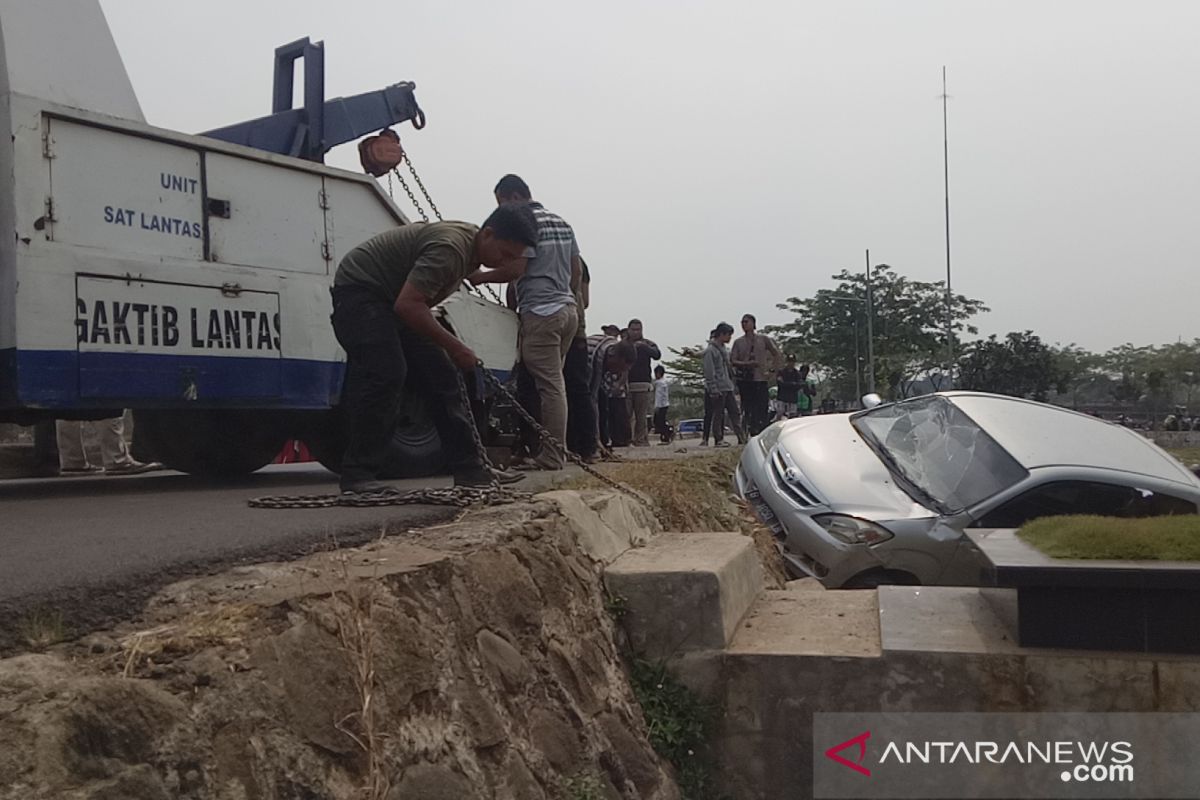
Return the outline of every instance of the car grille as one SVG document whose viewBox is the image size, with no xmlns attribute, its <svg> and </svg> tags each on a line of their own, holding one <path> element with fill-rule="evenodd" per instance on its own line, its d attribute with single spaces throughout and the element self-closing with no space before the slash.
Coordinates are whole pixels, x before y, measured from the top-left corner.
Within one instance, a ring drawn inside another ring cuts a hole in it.
<svg viewBox="0 0 1200 800">
<path fill-rule="evenodd" d="M 810 488 L 806 486 L 801 477 L 799 470 L 789 465 L 780 447 L 775 447 L 770 456 L 770 467 L 777 484 L 784 493 L 795 503 L 804 507 L 812 507 L 821 503 Z"/>
</svg>

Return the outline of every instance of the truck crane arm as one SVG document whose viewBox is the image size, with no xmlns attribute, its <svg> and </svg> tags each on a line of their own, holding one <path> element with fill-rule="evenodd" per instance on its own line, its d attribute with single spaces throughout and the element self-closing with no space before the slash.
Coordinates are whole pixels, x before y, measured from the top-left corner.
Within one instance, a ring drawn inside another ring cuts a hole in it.
<svg viewBox="0 0 1200 800">
<path fill-rule="evenodd" d="M 397 83 L 380 90 L 326 101 L 324 97 L 324 43 L 312 43 L 305 38 L 276 49 L 273 114 L 206 132 L 205 136 L 274 153 L 323 162 L 325 153 L 334 147 L 390 126 L 411 120 L 417 129 L 424 127 L 425 117 L 415 98 L 415 84 L 408 82 Z M 301 57 L 304 62 L 304 107 L 292 109 L 294 62 Z"/>
</svg>

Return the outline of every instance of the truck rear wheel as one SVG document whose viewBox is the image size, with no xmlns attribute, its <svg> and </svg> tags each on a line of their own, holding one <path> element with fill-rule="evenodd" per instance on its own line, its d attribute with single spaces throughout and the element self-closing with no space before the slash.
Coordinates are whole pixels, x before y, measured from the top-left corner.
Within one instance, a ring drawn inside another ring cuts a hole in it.
<svg viewBox="0 0 1200 800">
<path fill-rule="evenodd" d="M 395 479 L 425 477 L 443 472 L 446 464 L 440 438 L 426 399 L 415 392 L 406 392 L 399 412 L 388 455 L 380 476 L 384 479 Z M 331 472 L 340 473 L 346 445 L 346 424 L 343 410 L 339 407 L 328 413 L 312 433 L 304 439 L 314 457 Z"/>
<path fill-rule="evenodd" d="M 220 478 L 249 474 L 272 462 L 288 437 L 266 413 L 231 410 L 154 410 L 134 410 L 134 436 L 139 448 L 150 457 L 173 469 L 197 475 Z"/>
</svg>

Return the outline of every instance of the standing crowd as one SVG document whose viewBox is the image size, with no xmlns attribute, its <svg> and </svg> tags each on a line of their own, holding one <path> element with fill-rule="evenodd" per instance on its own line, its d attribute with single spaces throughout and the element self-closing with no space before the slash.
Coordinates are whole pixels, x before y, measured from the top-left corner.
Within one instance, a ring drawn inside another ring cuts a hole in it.
<svg viewBox="0 0 1200 800">
<path fill-rule="evenodd" d="M 739 444 L 745 444 L 749 437 L 757 434 L 773 421 L 811 414 L 815 389 L 808 377 L 809 365 L 797 367 L 794 355 L 784 356 L 771 338 L 758 332 L 755 315 L 745 314 L 741 321 L 743 334 L 728 348 L 734 333 L 733 327 L 724 321 L 710 332 L 708 345 L 703 356 L 705 398 L 701 446 L 707 446 L 711 435 L 714 447 L 729 446 L 724 439 L 726 416 Z M 769 385 L 773 377 L 777 383 L 773 414 Z"/>
</svg>

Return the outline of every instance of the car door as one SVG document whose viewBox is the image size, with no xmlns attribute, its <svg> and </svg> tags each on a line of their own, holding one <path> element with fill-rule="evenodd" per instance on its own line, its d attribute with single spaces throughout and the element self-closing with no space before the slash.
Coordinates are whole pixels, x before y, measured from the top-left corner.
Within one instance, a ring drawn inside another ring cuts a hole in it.
<svg viewBox="0 0 1200 800">
<path fill-rule="evenodd" d="M 1195 503 L 1160 491 L 1098 480 L 1054 480 L 1027 490 L 978 515 L 970 527 L 981 528 L 1018 528 L 1027 522 L 1040 517 L 1083 514 L 1132 518 L 1176 514 L 1194 514 L 1198 510 Z"/>
</svg>

